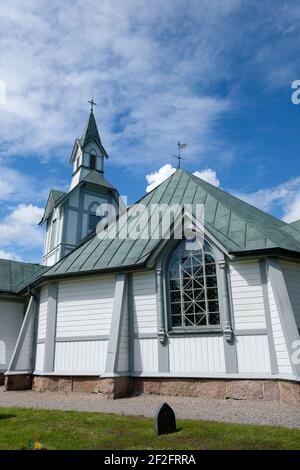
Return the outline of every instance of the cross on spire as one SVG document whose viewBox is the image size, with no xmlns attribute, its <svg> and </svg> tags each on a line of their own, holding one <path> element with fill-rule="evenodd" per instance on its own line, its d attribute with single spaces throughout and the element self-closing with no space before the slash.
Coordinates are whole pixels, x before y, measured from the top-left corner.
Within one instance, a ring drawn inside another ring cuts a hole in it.
<svg viewBox="0 0 300 470">
<path fill-rule="evenodd" d="M 93 107 L 97 105 L 93 99 L 92 97 L 92 99 L 88 101 L 91 105 L 91 112 L 93 112 Z"/>
</svg>

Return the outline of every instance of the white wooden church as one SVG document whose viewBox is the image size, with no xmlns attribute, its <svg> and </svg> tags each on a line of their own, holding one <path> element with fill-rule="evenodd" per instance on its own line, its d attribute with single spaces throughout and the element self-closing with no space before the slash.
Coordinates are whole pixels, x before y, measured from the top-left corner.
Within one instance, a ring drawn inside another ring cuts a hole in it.
<svg viewBox="0 0 300 470">
<path fill-rule="evenodd" d="M 281 400 L 300 405 L 300 232 L 300 221 L 288 224 L 267 214 L 187 172 L 179 170 L 128 209 L 120 208 L 118 190 L 104 178 L 104 165 L 107 155 L 100 138 L 92 110 L 83 136 L 75 141 L 71 157 L 72 177 L 69 192 L 51 190 L 41 223 L 46 226 L 43 264 L 39 265 L 5 260 L 0 260 L 0 373 L 7 390 L 29 389 L 71 392 L 82 391 L 96 392 L 111 398 L 140 393 L 148 393 L 223 398 Z M 189 223 L 197 224 L 195 206 L 202 204 L 204 225 L 203 240 L 196 250 L 190 250 L 186 241 L 171 236 L 175 226 L 175 217 L 170 224 L 170 238 L 142 236 L 148 230 L 144 212 L 153 204 L 168 206 L 188 204 L 191 210 Z M 106 203 L 115 207 L 116 213 L 96 233 L 96 227 L 100 219 L 96 208 Z M 130 224 L 126 236 L 118 237 L 126 221 Z M 140 232 L 141 236 L 130 237 L 132 231 Z"/>
</svg>

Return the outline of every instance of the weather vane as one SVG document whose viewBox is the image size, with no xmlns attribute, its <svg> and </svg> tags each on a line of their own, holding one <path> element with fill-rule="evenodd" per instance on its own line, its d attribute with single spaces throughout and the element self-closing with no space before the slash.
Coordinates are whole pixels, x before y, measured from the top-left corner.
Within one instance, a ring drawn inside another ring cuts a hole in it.
<svg viewBox="0 0 300 470">
<path fill-rule="evenodd" d="M 91 112 L 93 112 L 93 107 L 98 105 L 97 104 L 97 102 L 96 104 L 92 98 L 90 101 L 88 101 L 91 105 Z"/>
<path fill-rule="evenodd" d="M 178 154 L 175 156 L 174 156 L 178 161 L 177 169 L 181 169 L 181 160 L 185 160 L 184 159 L 181 155 L 181 150 L 188 146 L 187 145 L 186 143 L 180 143 L 179 140 L 177 145 L 178 147 Z"/>
</svg>

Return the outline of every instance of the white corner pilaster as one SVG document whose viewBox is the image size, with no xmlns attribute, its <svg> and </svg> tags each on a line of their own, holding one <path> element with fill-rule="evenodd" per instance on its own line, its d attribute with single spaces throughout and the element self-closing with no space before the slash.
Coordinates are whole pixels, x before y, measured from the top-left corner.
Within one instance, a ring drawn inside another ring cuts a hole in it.
<svg viewBox="0 0 300 470">
<path fill-rule="evenodd" d="M 124 307 L 127 296 L 127 278 L 126 274 L 120 273 L 116 277 L 116 282 L 114 300 L 111 324 L 110 335 L 108 345 L 106 362 L 105 371 L 107 373 L 113 373 L 117 371 L 117 367 L 119 351 L 119 347 L 121 339 L 121 328 L 124 311 Z"/>
<path fill-rule="evenodd" d="M 46 329 L 45 342 L 44 365 L 44 372 L 54 372 L 55 348 L 56 324 L 57 316 L 57 306 L 58 286 L 58 282 L 51 282 L 48 286 L 48 297 L 47 314 Z"/>
</svg>

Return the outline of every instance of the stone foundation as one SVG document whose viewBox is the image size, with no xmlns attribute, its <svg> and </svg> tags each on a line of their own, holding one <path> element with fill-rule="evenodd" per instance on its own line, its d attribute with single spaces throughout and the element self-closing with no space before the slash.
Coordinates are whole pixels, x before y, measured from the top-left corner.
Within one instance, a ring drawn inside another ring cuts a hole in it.
<svg viewBox="0 0 300 470">
<path fill-rule="evenodd" d="M 132 378 L 132 391 L 133 395 L 146 394 L 208 398 L 223 399 L 252 400 L 263 400 L 267 401 L 276 400 L 285 402 L 300 407 L 300 383 L 290 381 L 274 380 L 258 380 L 254 379 L 250 380 L 226 379 L 197 379 L 141 378 Z"/>
<path fill-rule="evenodd" d="M 159 378 L 136 378 L 122 377 L 106 378 L 79 376 L 46 376 L 10 375 L 5 377 L 5 390 L 26 390 L 31 389 L 38 392 L 50 391 L 68 393 L 76 392 L 87 393 L 96 393 L 111 399 L 122 398 L 131 395 L 150 394 L 166 396 L 178 396 L 223 399 L 281 401 L 300 407 L 300 383 L 290 381 L 278 380 L 235 379 Z"/>
<path fill-rule="evenodd" d="M 62 376 L 33 376 L 32 389 L 39 392 L 50 391 L 69 393 L 74 392 L 98 393 L 107 398 L 113 399 L 122 398 L 130 394 L 130 381 L 129 377 L 100 378 L 96 377 L 83 377 L 85 376 L 78 377 L 74 376 L 70 377 Z"/>
<path fill-rule="evenodd" d="M 5 390 L 8 391 L 26 390 L 30 390 L 32 387 L 32 376 L 30 375 L 7 375 L 9 376 L 5 376 Z"/>
</svg>

